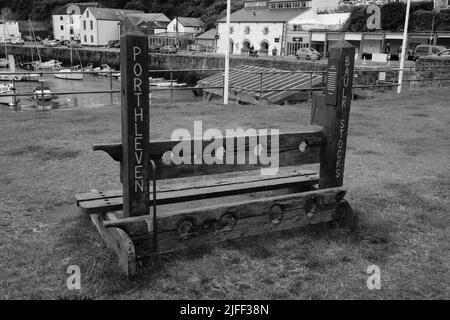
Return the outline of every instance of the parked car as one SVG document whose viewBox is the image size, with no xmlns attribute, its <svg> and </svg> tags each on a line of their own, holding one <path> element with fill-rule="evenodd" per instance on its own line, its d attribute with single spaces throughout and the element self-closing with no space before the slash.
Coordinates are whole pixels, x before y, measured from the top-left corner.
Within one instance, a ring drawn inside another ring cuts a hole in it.
<svg viewBox="0 0 450 320">
<path fill-rule="evenodd" d="M 436 54 L 436 56 L 450 56 L 450 49 L 445 49 L 447 50 L 444 50 Z"/>
<path fill-rule="evenodd" d="M 22 38 L 18 38 L 16 39 L 12 39 L 10 42 L 10 44 L 15 45 L 24 45 L 25 43 L 25 42 Z"/>
<path fill-rule="evenodd" d="M 201 44 L 191 44 L 193 45 L 189 45 L 188 48 L 189 51 L 204 52 L 206 51 L 205 46 Z"/>
<path fill-rule="evenodd" d="M 161 53 L 170 54 L 176 54 L 178 50 L 175 46 L 171 45 L 167 45 L 162 47 L 161 47 L 160 51 Z"/>
<path fill-rule="evenodd" d="M 42 43 L 44 46 L 49 47 L 55 47 L 59 46 L 59 42 L 56 40 L 51 40 L 47 38 L 48 39 L 43 40 Z"/>
<path fill-rule="evenodd" d="M 301 59 L 302 58 L 308 60 L 318 60 L 321 58 L 321 54 L 319 52 L 312 48 L 299 48 L 301 49 L 297 50 L 296 55 L 297 59 Z"/>
<path fill-rule="evenodd" d="M 415 49 L 413 55 L 413 60 L 416 61 L 421 57 L 438 54 L 442 51 L 446 50 L 447 48 L 442 46 L 428 45 L 418 45 Z"/>
<path fill-rule="evenodd" d="M 107 47 L 112 48 L 119 48 L 120 46 L 120 40 L 111 40 L 107 42 Z"/>
<path fill-rule="evenodd" d="M 80 42 L 78 41 L 72 40 L 74 41 L 68 41 L 66 44 L 67 47 L 78 48 L 82 48 L 82 46 Z"/>
<path fill-rule="evenodd" d="M 29 42 L 33 42 L 34 40 L 34 38 L 32 36 L 26 35 L 24 36 L 23 37 L 24 41 Z"/>
<path fill-rule="evenodd" d="M 160 53 L 161 47 L 158 45 L 149 45 L 149 53 Z"/>
<path fill-rule="evenodd" d="M 71 43 L 70 42 L 69 40 L 60 40 L 59 43 L 59 45 L 63 46 L 67 46 Z"/>
</svg>

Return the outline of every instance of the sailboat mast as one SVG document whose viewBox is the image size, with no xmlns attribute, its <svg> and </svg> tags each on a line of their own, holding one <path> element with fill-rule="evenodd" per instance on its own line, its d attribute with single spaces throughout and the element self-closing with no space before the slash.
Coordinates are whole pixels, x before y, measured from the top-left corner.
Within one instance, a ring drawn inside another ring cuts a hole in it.
<svg viewBox="0 0 450 320">
<path fill-rule="evenodd" d="M 71 42 L 69 42 L 70 54 L 71 67 L 73 67 L 73 58 L 72 49 Z"/>
<path fill-rule="evenodd" d="M 31 30 L 33 34 L 34 41 L 36 46 L 38 56 L 41 68 L 42 71 L 42 61 L 41 57 L 37 43 L 35 34 L 33 24 L 32 26 L 31 20 L 30 18 L 30 20 Z"/>
<path fill-rule="evenodd" d="M 5 55 L 7 59 L 8 57 L 8 52 L 6 38 L 6 22 L 5 20 L 1 21 L 3 22 L 3 35 L 5 47 Z"/>
<path fill-rule="evenodd" d="M 34 54 L 32 45 L 30 49 L 31 51 L 31 62 L 35 61 L 34 60 Z M 30 31 L 30 37 L 33 38 L 31 26 L 31 19 L 29 19 Z"/>
</svg>

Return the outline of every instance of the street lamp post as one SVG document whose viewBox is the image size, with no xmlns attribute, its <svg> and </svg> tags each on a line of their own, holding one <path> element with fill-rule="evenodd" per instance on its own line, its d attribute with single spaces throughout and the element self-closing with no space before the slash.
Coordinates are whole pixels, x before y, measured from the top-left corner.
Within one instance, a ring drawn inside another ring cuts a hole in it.
<svg viewBox="0 0 450 320">
<path fill-rule="evenodd" d="M 224 91 L 224 105 L 228 105 L 229 99 L 229 73 L 230 65 L 229 67 L 230 51 L 230 26 L 231 4 L 231 0 L 227 0 L 226 26 L 225 39 L 225 58 Z"/>
<path fill-rule="evenodd" d="M 407 0 L 406 16 L 404 30 L 402 47 L 401 56 L 400 68 L 399 75 L 397 90 L 397 93 L 401 94 L 402 88 L 403 78 L 405 61 L 406 45 L 407 47 L 408 32 L 409 16 L 410 12 L 411 0 Z"/>
</svg>

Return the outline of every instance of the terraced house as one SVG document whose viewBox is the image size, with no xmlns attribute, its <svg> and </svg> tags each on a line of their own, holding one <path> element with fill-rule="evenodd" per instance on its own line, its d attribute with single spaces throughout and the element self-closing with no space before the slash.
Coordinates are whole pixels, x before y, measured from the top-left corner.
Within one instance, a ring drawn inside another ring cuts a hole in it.
<svg viewBox="0 0 450 320">
<path fill-rule="evenodd" d="M 100 6 L 97 2 L 91 2 L 89 3 L 70 3 L 60 7 L 53 11 L 52 15 L 53 35 L 54 39 L 59 40 L 80 40 L 81 32 L 81 17 L 85 11 L 89 7 L 96 8 Z"/>
<path fill-rule="evenodd" d="M 83 45 L 98 46 L 102 46 L 107 45 L 108 41 L 120 39 L 120 24 L 126 16 L 128 14 L 144 13 L 143 11 L 137 10 L 114 9 L 108 8 L 87 7 L 86 9 L 81 17 L 81 35 L 80 40 Z"/>
<path fill-rule="evenodd" d="M 262 55 L 266 55 L 275 51 L 277 55 L 294 55 L 299 48 L 309 46 L 310 40 L 310 30 L 314 29 L 329 30 L 339 30 L 349 16 L 349 12 L 339 12 L 339 0 L 247 0 L 243 9 L 237 11 L 231 15 L 230 40 L 230 53 L 235 54 L 246 53 L 252 45 Z M 218 24 L 218 35 L 217 52 L 224 54 L 226 50 L 226 19 L 222 18 Z"/>
</svg>

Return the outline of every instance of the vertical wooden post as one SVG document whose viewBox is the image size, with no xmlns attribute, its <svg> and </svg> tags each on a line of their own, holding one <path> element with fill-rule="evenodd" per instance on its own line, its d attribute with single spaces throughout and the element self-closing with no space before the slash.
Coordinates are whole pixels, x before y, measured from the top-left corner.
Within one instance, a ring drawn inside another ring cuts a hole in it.
<svg viewBox="0 0 450 320">
<path fill-rule="evenodd" d="M 321 149 L 320 174 L 319 188 L 328 188 L 341 187 L 343 182 L 348 130 L 349 118 L 352 95 L 355 49 L 352 45 L 342 39 L 331 47 L 328 65 L 327 87 L 325 95 L 314 95 L 311 120 L 312 124 L 323 125 L 324 135 L 324 144 Z"/>
<path fill-rule="evenodd" d="M 147 36 L 135 29 L 125 31 L 121 38 L 121 94 L 122 116 L 122 138 L 123 158 L 121 164 L 121 175 L 123 186 L 123 209 L 124 217 L 140 216 L 149 214 L 149 179 L 150 175 L 149 152 L 149 100 L 148 43 Z"/>
</svg>

